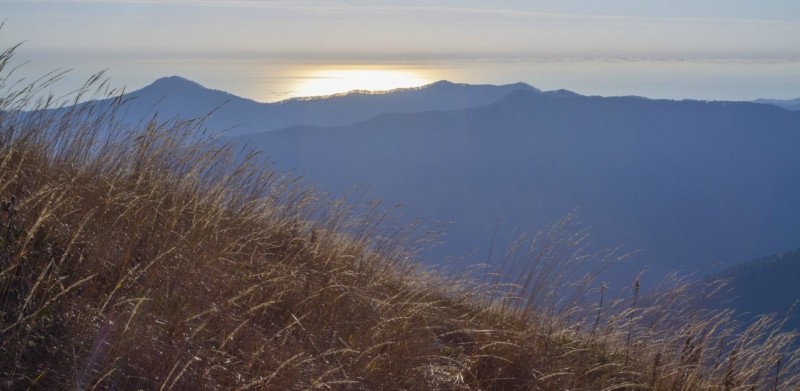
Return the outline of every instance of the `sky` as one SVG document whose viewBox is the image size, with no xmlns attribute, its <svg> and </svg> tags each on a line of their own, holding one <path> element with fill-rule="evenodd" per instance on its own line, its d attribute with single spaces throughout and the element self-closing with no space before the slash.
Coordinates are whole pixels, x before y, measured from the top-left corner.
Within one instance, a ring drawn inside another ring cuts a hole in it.
<svg viewBox="0 0 800 391">
<path fill-rule="evenodd" d="M 640 95 L 649 97 L 746 100 L 762 97 L 784 99 L 800 97 L 800 0 L 572 0 L 550 1 L 529 0 L 283 1 L 234 0 L 0 0 L 0 17 L 6 20 L 0 34 L 0 45 L 5 47 L 24 41 L 17 54 L 18 61 L 27 61 L 20 74 L 34 75 L 60 67 L 74 70 L 64 82 L 69 86 L 104 68 L 112 83 L 138 89 L 161 76 L 182 75 L 213 88 L 226 90 L 255 100 L 272 101 L 296 96 L 343 92 L 350 89 L 379 89 L 419 85 L 442 79 L 458 82 L 499 84 L 522 81 L 544 89 L 567 88 L 581 93 L 603 95 Z"/>
</svg>

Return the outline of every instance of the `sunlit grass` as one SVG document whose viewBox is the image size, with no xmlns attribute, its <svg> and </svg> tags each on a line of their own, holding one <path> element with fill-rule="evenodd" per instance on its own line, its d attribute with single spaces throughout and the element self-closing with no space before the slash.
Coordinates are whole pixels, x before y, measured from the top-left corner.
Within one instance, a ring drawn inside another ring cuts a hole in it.
<svg viewBox="0 0 800 391">
<path fill-rule="evenodd" d="M 229 150 L 197 136 L 201 121 L 154 120 L 132 129 L 115 122 L 113 107 L 63 106 L 61 110 L 26 112 L 22 109 L 51 107 L 52 102 L 29 100 L 49 84 L 48 78 L 31 87 L 17 85 L 0 75 L 0 389 L 292 390 L 296 389 L 411 390 L 703 390 L 796 389 L 800 384 L 800 361 L 792 346 L 795 333 L 782 333 L 768 317 L 743 331 L 734 327 L 731 313 L 692 310 L 693 293 L 683 285 L 642 298 L 637 283 L 623 299 L 611 299 L 603 289 L 596 290 L 592 274 L 571 281 L 587 262 L 598 259 L 581 251 L 584 233 L 572 231 L 568 219 L 508 250 L 507 263 L 450 278 L 420 268 L 407 231 L 384 228 L 385 215 L 375 205 L 351 209 L 346 202 L 327 200 L 247 158 L 238 158 Z M 10 53 L 0 54 L 0 72 Z"/>
</svg>

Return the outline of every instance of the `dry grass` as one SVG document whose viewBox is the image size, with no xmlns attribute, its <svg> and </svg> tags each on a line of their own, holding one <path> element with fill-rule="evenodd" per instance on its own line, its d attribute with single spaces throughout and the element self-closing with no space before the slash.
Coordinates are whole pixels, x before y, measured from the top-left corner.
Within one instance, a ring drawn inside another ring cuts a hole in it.
<svg viewBox="0 0 800 391">
<path fill-rule="evenodd" d="M 407 231 L 385 229 L 379 206 L 360 208 L 356 216 L 348 203 L 328 201 L 297 185 L 295 181 L 251 163 L 199 136 L 200 121 L 152 121 L 130 130 L 112 120 L 123 103 L 97 111 L 87 106 L 66 105 L 60 110 L 22 112 L 32 108 L 52 108 L 58 102 L 33 100 L 56 75 L 21 87 L 10 82 L 9 71 L 0 76 L 0 332 L 0 389 L 269 389 L 696 390 L 796 389 L 800 384 L 797 353 L 789 350 L 795 335 L 780 332 L 768 318 L 739 333 L 730 313 L 689 311 L 692 294 L 678 287 L 640 298 L 638 286 L 623 300 L 610 300 L 605 289 L 593 289 L 593 274 L 566 284 L 589 258 L 580 251 L 581 236 L 563 222 L 509 253 L 505 267 L 451 279 L 419 268 L 406 248 Z M 13 49 L 0 56 L 0 66 L 6 66 Z M 589 296 L 596 305 L 582 305 Z"/>
</svg>

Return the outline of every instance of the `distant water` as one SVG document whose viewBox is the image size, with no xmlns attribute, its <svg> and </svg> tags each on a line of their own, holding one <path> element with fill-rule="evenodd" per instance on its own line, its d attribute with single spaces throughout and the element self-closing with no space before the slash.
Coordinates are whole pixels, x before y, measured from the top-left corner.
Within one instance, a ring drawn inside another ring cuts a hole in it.
<svg viewBox="0 0 800 391">
<path fill-rule="evenodd" d="M 237 95 L 263 102 L 273 102 L 302 95 L 300 86 L 317 76 L 320 71 L 332 69 L 375 69 L 413 73 L 419 79 L 432 81 L 443 80 L 475 84 L 498 84 L 525 82 L 543 90 L 568 89 L 582 94 L 607 96 L 636 95 L 652 98 L 722 100 L 751 100 L 759 98 L 790 99 L 800 97 L 800 59 L 747 60 L 741 59 L 645 59 L 638 58 L 610 59 L 597 58 L 459 59 L 445 59 L 422 61 L 398 61 L 378 64 L 367 62 L 329 64 L 318 61 L 301 61 L 258 58 L 197 58 L 174 56 L 159 56 L 65 55 L 29 56 L 20 55 L 29 61 L 18 74 L 37 76 L 56 67 L 72 68 L 72 72 L 59 86 L 59 93 L 78 86 L 92 73 L 106 68 L 113 86 L 126 86 L 128 90 L 138 89 L 163 76 L 180 75 L 212 88 L 227 91 Z"/>
</svg>

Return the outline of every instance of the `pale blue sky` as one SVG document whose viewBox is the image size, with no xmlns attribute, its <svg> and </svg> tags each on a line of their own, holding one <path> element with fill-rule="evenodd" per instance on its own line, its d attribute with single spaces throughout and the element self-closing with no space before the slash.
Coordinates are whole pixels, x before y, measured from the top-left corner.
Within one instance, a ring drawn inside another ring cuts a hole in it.
<svg viewBox="0 0 800 391">
<path fill-rule="evenodd" d="M 630 0 L 503 1 L 445 0 L 370 1 L 144 0 L 0 0 L 0 16 L 7 20 L 0 36 L 2 46 L 26 40 L 19 56 L 32 60 L 32 70 L 60 67 L 74 68 L 78 75 L 109 67 L 114 81 L 137 88 L 160 73 L 201 75 L 227 71 L 220 65 L 202 71 L 190 69 L 198 60 L 231 62 L 248 60 L 272 63 L 275 78 L 295 77 L 288 70 L 278 71 L 274 64 L 399 64 L 420 66 L 441 65 L 466 79 L 462 82 L 509 82 L 508 70 L 497 68 L 496 75 L 468 73 L 458 66 L 459 62 L 497 62 L 572 59 L 637 60 L 658 61 L 723 61 L 727 63 L 761 63 L 761 71 L 775 87 L 729 95 L 685 96 L 702 98 L 779 97 L 800 96 L 800 71 L 791 71 L 800 59 L 800 0 L 678 0 L 664 1 Z M 633 93 L 643 95 L 674 97 L 645 87 L 641 90 L 584 90 L 588 93 L 612 94 Z M 548 84 L 532 75 L 518 74 L 532 84 Z M 755 84 L 759 72 L 751 66 L 746 70 Z M 277 91 L 272 97 L 253 96 L 267 101 L 281 96 Z M 292 95 L 288 83 L 281 93 Z M 244 67 L 226 72 L 247 72 Z M 784 90 L 776 90 L 784 77 Z M 591 72 L 591 67 L 575 72 Z M 665 77 L 676 77 L 674 70 Z"/>
</svg>

